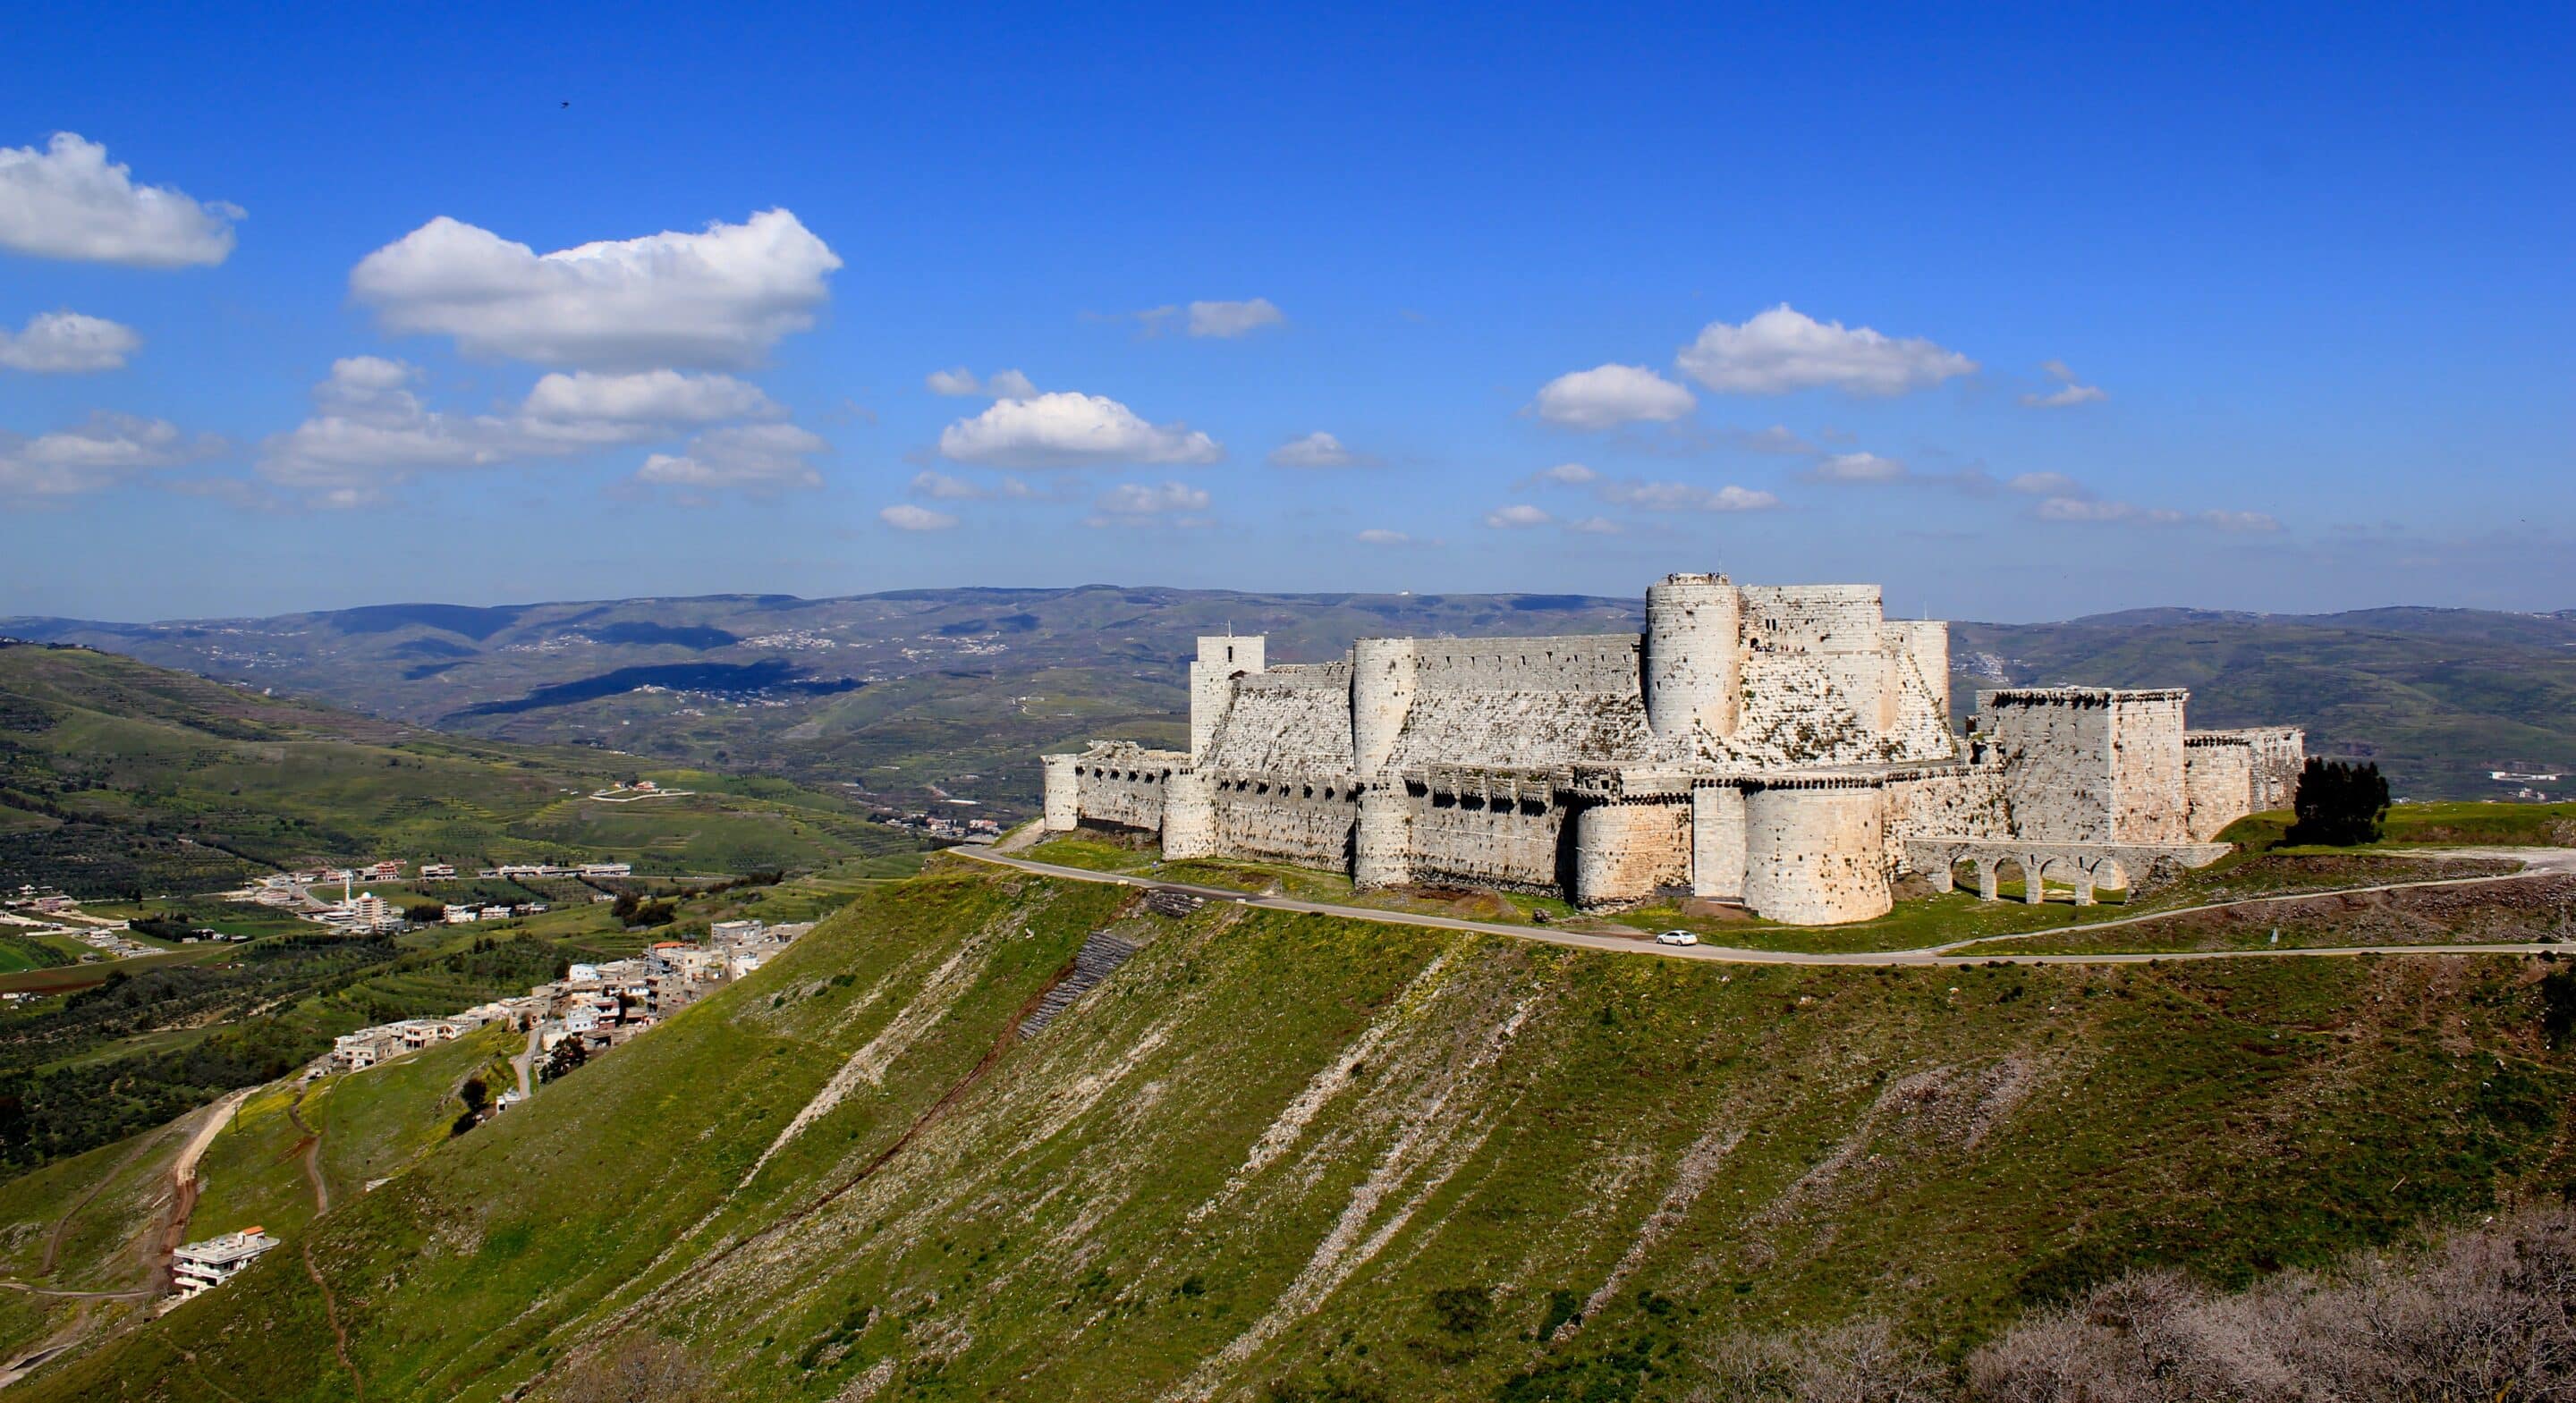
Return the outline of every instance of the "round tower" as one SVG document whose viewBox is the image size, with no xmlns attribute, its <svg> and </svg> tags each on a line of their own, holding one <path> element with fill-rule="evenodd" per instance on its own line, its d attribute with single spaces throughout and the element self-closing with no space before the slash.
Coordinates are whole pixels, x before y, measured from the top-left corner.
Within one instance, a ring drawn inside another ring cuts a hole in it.
<svg viewBox="0 0 2576 1403">
<path fill-rule="evenodd" d="M 1354 773 L 1364 779 L 1375 776 L 1386 763 L 1407 721 L 1417 686 L 1417 654 L 1414 640 L 1407 638 L 1359 639 L 1352 647 L 1351 698 Z"/>
<path fill-rule="evenodd" d="M 1761 788 L 1747 795 L 1744 901 L 1759 916 L 1795 925 L 1824 925 L 1875 918 L 1892 910 L 1892 896 L 1884 866 L 1884 792 L 1866 786 Z"/>
<path fill-rule="evenodd" d="M 1738 718 L 1741 682 L 1741 593 L 1721 574 L 1672 574 L 1647 589 L 1642 691 L 1649 724 L 1657 737 L 1687 737 L 1696 724 L 1716 736 L 1732 735 Z"/>
<path fill-rule="evenodd" d="M 1380 782 L 1361 785 L 1354 833 L 1352 877 L 1355 887 L 1372 888 L 1402 885 L 1411 880 L 1411 841 L 1408 797 L 1401 788 Z"/>
<path fill-rule="evenodd" d="M 1042 829 L 1048 832 L 1063 832 L 1075 829 L 1079 821 L 1078 781 L 1075 772 L 1077 756 L 1073 754 L 1042 755 L 1043 773 L 1043 806 Z"/>
<path fill-rule="evenodd" d="M 1161 841 L 1163 858 L 1174 861 L 1213 856 L 1217 848 L 1212 778 L 1193 767 L 1182 767 L 1171 772 L 1164 782 Z"/>
</svg>

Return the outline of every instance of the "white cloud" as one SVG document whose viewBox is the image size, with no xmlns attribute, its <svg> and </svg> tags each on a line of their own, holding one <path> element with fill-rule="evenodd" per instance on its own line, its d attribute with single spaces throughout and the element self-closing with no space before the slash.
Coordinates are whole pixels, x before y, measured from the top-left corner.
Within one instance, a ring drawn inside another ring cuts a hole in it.
<svg viewBox="0 0 2576 1403">
<path fill-rule="evenodd" d="M 373 308 L 386 331 L 452 336 L 464 352 L 542 363 L 608 368 L 745 366 L 757 363 L 781 337 L 808 328 L 828 295 L 826 280 L 843 262 L 787 210 L 757 212 L 742 224 L 712 223 L 703 233 L 666 232 L 624 241 L 593 243 L 541 255 L 486 230 L 442 216 L 364 258 L 351 273 L 352 296 Z"/>
<path fill-rule="evenodd" d="M 1585 534 L 1613 535 L 1622 533 L 1624 529 L 1620 524 L 1606 517 L 1594 516 L 1567 523 L 1566 529 L 1570 532 Z"/>
<path fill-rule="evenodd" d="M 0 248 L 40 257 L 165 268 L 221 264 L 235 245 L 232 223 L 246 217 L 239 207 L 221 202 L 200 202 L 172 188 L 134 185 L 127 166 L 107 161 L 105 147 L 68 132 L 57 132 L 43 152 L 32 147 L 0 148 Z"/>
<path fill-rule="evenodd" d="M 1484 525 L 1499 529 L 1521 529 L 1549 524 L 1555 519 L 1545 510 L 1530 504 L 1510 504 L 1485 514 Z"/>
<path fill-rule="evenodd" d="M 1975 361 L 1921 338 L 1891 338 L 1867 327 L 1848 329 L 1837 322 L 1820 323 L 1784 304 L 1753 316 L 1740 326 L 1712 322 L 1676 358 L 1682 370 L 1711 391 L 1733 394 L 1778 394 L 1819 387 L 1836 388 L 1855 395 L 1892 395 L 1927 387 L 1977 370 Z"/>
<path fill-rule="evenodd" d="M 420 371 L 407 363 L 371 355 L 340 359 L 314 393 L 316 412 L 291 431 L 271 437 L 262 447 L 258 470 L 270 483 L 307 494 L 318 505 L 364 505 L 416 472 L 489 467 L 575 456 L 607 446 L 644 443 L 735 420 L 776 420 L 785 412 L 756 387 L 725 375 L 694 375 L 665 370 L 628 374 L 552 373 L 542 378 L 522 403 L 504 414 L 460 414 L 432 409 L 412 390 Z M 708 431 L 685 457 L 655 456 L 642 480 L 724 486 L 733 481 L 797 485 L 794 472 L 756 450 L 786 444 L 822 441 L 790 424 L 761 422 Z"/>
<path fill-rule="evenodd" d="M 2090 495 L 2078 482 L 2063 473 L 2051 472 L 2030 472 L 2017 475 L 2006 482 L 2005 486 L 2014 492 L 2061 498 L 2083 498 Z"/>
<path fill-rule="evenodd" d="M 2061 360 L 2053 359 L 2043 363 L 2042 369 L 2060 388 L 2044 393 L 2025 393 L 2019 399 L 2024 406 L 2049 408 L 2065 407 L 2107 399 L 2107 393 L 2096 386 L 2081 384 L 2075 373 Z"/>
<path fill-rule="evenodd" d="M 681 455 L 651 454 L 635 475 L 636 482 L 704 490 L 731 490 L 764 497 L 793 489 L 820 488 L 823 479 L 810 463 L 809 456 L 828 450 L 829 444 L 809 431 L 789 423 L 760 423 L 722 426 L 695 437 Z"/>
<path fill-rule="evenodd" d="M 210 435 L 191 438 L 166 421 L 98 410 L 81 426 L 29 438 L 0 431 L 0 496 L 65 496 L 106 488 L 144 471 L 175 466 L 222 451 L 223 441 Z"/>
<path fill-rule="evenodd" d="M 952 529 L 959 524 L 959 518 L 953 515 L 931 510 L 907 503 L 899 503 L 882 508 L 877 515 L 889 527 L 908 532 L 932 532 Z"/>
<path fill-rule="evenodd" d="M 1908 470 L 1904 462 L 1868 452 L 1854 452 L 1825 456 L 1809 470 L 1808 476 L 1821 481 L 1879 483 L 1899 481 L 1908 477 Z"/>
<path fill-rule="evenodd" d="M 673 426 L 692 426 L 733 420 L 779 418 L 785 412 L 756 386 L 722 374 L 687 374 L 665 369 L 622 375 L 593 372 L 549 373 L 540 379 L 522 404 L 520 426 L 531 435 L 560 437 L 586 443 L 638 441 L 665 436 Z"/>
<path fill-rule="evenodd" d="M 1281 310 L 1267 299 L 1258 297 L 1245 301 L 1193 301 L 1187 305 L 1187 333 L 1193 337 L 1236 338 L 1264 327 L 1282 323 L 1285 319 Z"/>
<path fill-rule="evenodd" d="M 2193 513 L 2169 508 L 2147 508 L 2124 502 L 2060 496 L 2044 498 L 2033 510 L 2039 520 L 2066 523 L 2116 523 L 2149 526 L 2176 526 L 2194 524 L 2233 534 L 2278 532 L 2281 528 L 2279 521 L 2268 513 L 2211 509 Z"/>
<path fill-rule="evenodd" d="M 1665 379 L 1647 367 L 1612 364 L 1559 376 L 1540 389 L 1532 407 L 1547 422 L 1585 429 L 1605 429 L 1632 422 L 1671 422 L 1693 411 L 1697 401 L 1686 388 Z"/>
<path fill-rule="evenodd" d="M 915 475 L 908 488 L 915 494 L 935 500 L 963 501 L 968 500 L 1025 499 L 1037 495 L 1027 483 L 1015 477 L 1003 476 L 996 485 L 990 487 L 932 469 L 925 469 Z"/>
<path fill-rule="evenodd" d="M 38 373 L 80 373 L 119 369 L 142 346 L 142 339 L 133 329 L 112 321 L 67 311 L 33 315 L 23 330 L 14 334 L 0 327 L 0 367 Z"/>
<path fill-rule="evenodd" d="M 1381 528 L 1370 528 L 1356 533 L 1355 539 L 1360 543 L 1378 546 L 1400 546 L 1410 544 L 1413 538 L 1405 532 Z"/>
<path fill-rule="evenodd" d="M 1207 435 L 1180 424 L 1153 426 L 1122 404 L 1106 397 L 1058 390 L 1023 399 L 1001 399 L 978 415 L 954 422 L 941 433 L 938 448 L 941 455 L 955 461 L 991 465 L 1058 467 L 1129 463 L 1164 464 L 1206 464 L 1223 457 L 1222 447 Z"/>
<path fill-rule="evenodd" d="M 1606 504 L 1637 508 L 1657 512 L 1683 511 L 1734 512 L 1767 510 L 1780 505 L 1776 494 L 1730 485 L 1715 489 L 1675 482 L 1606 481 L 1595 487 L 1595 495 Z"/>
<path fill-rule="evenodd" d="M 925 377 L 925 384 L 933 393 L 950 397 L 978 397 L 1023 399 L 1035 396 L 1038 392 L 1029 378 L 1017 369 L 1006 369 L 995 373 L 987 380 L 979 380 L 967 367 L 958 367 L 934 372 Z"/>
<path fill-rule="evenodd" d="M 1368 460 L 1346 448 L 1334 434 L 1318 431 L 1286 443 L 1271 452 L 1267 461 L 1276 466 L 1302 468 L 1331 468 L 1363 465 Z"/>
<path fill-rule="evenodd" d="M 1571 462 L 1553 466 L 1532 475 L 1530 482 L 1578 486 L 1591 484 L 1599 479 L 1600 474 L 1584 464 Z"/>
</svg>

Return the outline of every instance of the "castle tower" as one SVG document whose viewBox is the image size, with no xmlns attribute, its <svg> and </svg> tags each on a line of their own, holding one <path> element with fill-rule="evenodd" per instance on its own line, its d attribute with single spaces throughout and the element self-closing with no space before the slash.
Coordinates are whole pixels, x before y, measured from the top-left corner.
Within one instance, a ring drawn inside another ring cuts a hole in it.
<svg viewBox="0 0 2576 1403">
<path fill-rule="evenodd" d="M 1417 653 L 1415 640 L 1408 639 L 1361 639 L 1352 648 L 1351 699 L 1354 774 L 1364 779 L 1376 776 L 1387 761 L 1409 716 L 1417 685 Z"/>
<path fill-rule="evenodd" d="M 1190 666 L 1191 713 L 1191 755 L 1194 762 L 1205 762 L 1232 695 L 1234 678 L 1265 671 L 1266 637 L 1218 635 L 1197 638 L 1197 656 Z"/>
<path fill-rule="evenodd" d="M 1079 798 L 1077 777 L 1074 772 L 1077 758 L 1074 754 L 1041 755 L 1043 770 L 1042 830 L 1048 832 L 1064 832 L 1074 830 L 1079 825 Z"/>
<path fill-rule="evenodd" d="M 1381 780 L 1361 785 L 1354 833 L 1352 879 L 1357 888 L 1374 888 L 1402 885 L 1412 880 L 1410 806 L 1404 789 Z"/>
<path fill-rule="evenodd" d="M 1164 859 L 1175 861 L 1212 856 L 1218 849 L 1211 777 L 1193 767 L 1174 770 L 1165 781 L 1160 841 Z"/>
<path fill-rule="evenodd" d="M 1672 574 L 1647 589 L 1643 696 L 1649 724 L 1657 737 L 1687 737 L 1697 725 L 1718 736 L 1733 734 L 1740 706 L 1742 601 L 1738 590 L 1721 574 Z"/>
</svg>

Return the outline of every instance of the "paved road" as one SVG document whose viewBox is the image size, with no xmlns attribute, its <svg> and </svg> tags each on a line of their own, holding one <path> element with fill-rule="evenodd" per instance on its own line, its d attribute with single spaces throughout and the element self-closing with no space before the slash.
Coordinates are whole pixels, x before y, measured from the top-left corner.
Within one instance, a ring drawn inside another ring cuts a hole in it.
<svg viewBox="0 0 2576 1403">
<path fill-rule="evenodd" d="M 1190 892 L 1203 898 L 1272 910 L 1323 915 L 1432 929 L 1484 933 L 1573 947 L 1722 963 L 1815 966 L 1973 966 L 1991 963 L 2101 965 L 2190 960 L 2321 956 L 2465 954 L 2532 954 L 2559 950 L 2559 946 L 2536 944 L 2385 945 L 2159 953 L 2015 954 L 1950 955 L 1947 951 L 2000 938 L 1989 936 L 1912 950 L 1820 953 L 1763 950 L 1706 945 L 1687 947 L 1662 946 L 1642 937 L 1625 937 L 1303 901 L 1045 863 L 986 850 L 951 849 L 962 857 L 1056 878 Z M 2538 849 L 2447 850 L 2430 856 L 2510 857 L 2527 863 L 2524 872 L 2500 876 L 2383 884 L 2227 902 L 2026 933 L 2032 935 L 2064 936 L 2186 914 L 2335 895 L 2508 881 L 2544 872 L 2576 872 L 2576 850 Z"/>
</svg>

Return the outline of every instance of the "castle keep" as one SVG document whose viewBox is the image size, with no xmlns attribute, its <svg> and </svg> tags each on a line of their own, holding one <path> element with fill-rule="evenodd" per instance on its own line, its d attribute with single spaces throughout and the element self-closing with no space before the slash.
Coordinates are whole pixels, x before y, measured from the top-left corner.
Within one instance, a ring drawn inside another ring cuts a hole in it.
<svg viewBox="0 0 2576 1403">
<path fill-rule="evenodd" d="M 2304 749 L 2299 730 L 2186 732 L 2183 690 L 2013 689 L 1982 692 L 1966 738 L 1951 729 L 1947 624 L 1885 619 L 1877 586 L 1737 586 L 1722 575 L 1675 574 L 1648 588 L 1643 634 L 1481 639 L 1364 639 L 1332 662 L 1269 666 L 1262 637 L 1205 636 L 1190 667 L 1190 750 L 1178 753 L 1113 741 L 1045 758 L 1044 828 L 1095 827 L 1156 833 L 1167 858 L 1229 856 L 1344 868 L 1361 887 L 1449 882 L 1553 893 L 1594 909 L 1676 893 L 1741 904 L 1766 917 L 1805 925 L 1867 919 L 1891 908 L 1891 880 L 1910 871 L 1947 891 L 1957 864 L 1971 864 L 1986 898 L 2010 870 L 2034 901 L 2052 878 L 2089 903 L 2094 889 L 2213 860 L 2226 849 L 2207 840 L 2244 813 L 2287 805 Z"/>
</svg>

